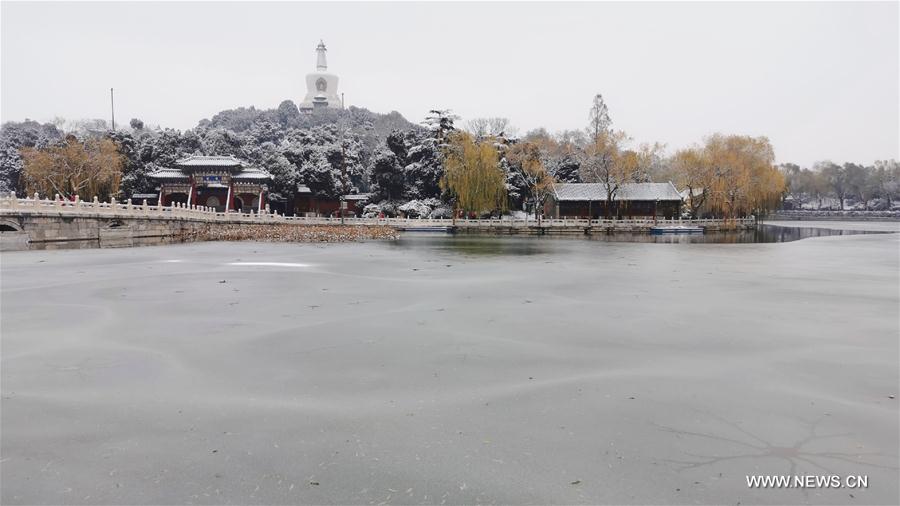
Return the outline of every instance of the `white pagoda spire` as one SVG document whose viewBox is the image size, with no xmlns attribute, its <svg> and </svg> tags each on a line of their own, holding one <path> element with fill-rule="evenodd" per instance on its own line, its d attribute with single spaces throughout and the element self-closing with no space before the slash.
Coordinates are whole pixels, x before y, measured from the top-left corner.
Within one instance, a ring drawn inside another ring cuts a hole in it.
<svg viewBox="0 0 900 506">
<path fill-rule="evenodd" d="M 317 71 L 327 71 L 326 53 L 327 49 L 323 41 L 320 38 L 320 42 L 316 48 L 317 54 L 317 65 L 316 67 Z"/>
<path fill-rule="evenodd" d="M 328 72 L 327 67 L 326 54 L 327 50 L 324 41 L 321 40 L 316 48 L 317 56 L 316 71 L 306 75 L 305 79 L 306 87 L 306 94 L 303 101 L 299 104 L 300 111 L 310 111 L 316 108 L 341 108 L 341 100 L 337 91 L 339 80 L 338 76 Z"/>
</svg>

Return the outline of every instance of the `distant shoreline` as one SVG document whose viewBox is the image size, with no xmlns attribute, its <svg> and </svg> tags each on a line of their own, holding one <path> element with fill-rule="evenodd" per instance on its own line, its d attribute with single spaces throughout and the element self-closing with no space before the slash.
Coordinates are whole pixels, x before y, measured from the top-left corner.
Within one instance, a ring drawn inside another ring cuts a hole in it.
<svg viewBox="0 0 900 506">
<path fill-rule="evenodd" d="M 780 211 L 773 213 L 767 217 L 763 221 L 781 220 L 782 221 L 875 221 L 900 222 L 900 212 L 888 211 L 819 211 L 812 210 L 808 211 Z"/>
</svg>

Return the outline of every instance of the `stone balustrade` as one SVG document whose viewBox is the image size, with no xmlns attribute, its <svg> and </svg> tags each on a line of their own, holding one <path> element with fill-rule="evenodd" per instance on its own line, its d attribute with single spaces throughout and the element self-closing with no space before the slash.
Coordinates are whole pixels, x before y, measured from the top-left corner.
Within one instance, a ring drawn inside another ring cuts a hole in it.
<svg viewBox="0 0 900 506">
<path fill-rule="evenodd" d="M 218 212 L 214 208 L 176 203 L 167 206 L 157 205 L 149 205 L 146 200 L 139 204 L 135 204 L 130 199 L 124 202 L 119 202 L 114 198 L 107 202 L 100 202 L 96 197 L 91 201 L 85 201 L 76 196 L 71 200 L 63 199 L 58 196 L 53 199 L 41 199 L 37 194 L 28 198 L 19 198 L 12 194 L 0 198 L 0 213 L 10 214 L 9 212 L 30 214 L 41 213 L 61 214 L 85 216 L 94 215 L 127 217 L 182 218 L 208 222 L 223 221 L 251 221 L 256 223 L 270 221 L 284 218 L 276 212 L 271 212 L 267 204 L 265 213 Z"/>
<path fill-rule="evenodd" d="M 91 201 L 83 201 L 76 196 L 74 200 L 56 199 L 41 199 L 37 194 L 32 198 L 19 198 L 14 195 L 0 197 L 0 214 L 39 214 L 97 216 L 132 218 L 146 217 L 151 218 L 176 219 L 204 222 L 254 223 L 337 224 L 342 223 L 341 218 L 322 217 L 286 216 L 270 210 L 267 204 L 265 213 L 220 212 L 208 207 L 174 203 L 168 206 L 148 205 L 146 201 L 135 205 L 130 199 L 121 203 L 112 198 L 109 202 L 99 202 L 96 197 Z M 402 228 L 413 227 L 510 228 L 593 228 L 623 230 L 643 229 L 657 225 L 678 225 L 720 228 L 726 226 L 748 227 L 756 224 L 755 218 L 717 219 L 619 219 L 615 220 L 603 219 L 561 218 L 557 219 L 515 219 L 508 217 L 485 219 L 456 219 L 404 218 L 367 218 L 345 217 L 343 223 L 350 225 L 382 225 Z"/>
</svg>

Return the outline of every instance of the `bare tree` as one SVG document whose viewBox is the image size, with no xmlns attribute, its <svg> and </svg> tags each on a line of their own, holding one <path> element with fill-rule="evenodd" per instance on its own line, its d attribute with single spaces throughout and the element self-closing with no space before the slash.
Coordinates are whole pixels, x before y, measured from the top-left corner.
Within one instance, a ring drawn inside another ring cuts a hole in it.
<svg viewBox="0 0 900 506">
<path fill-rule="evenodd" d="M 465 130 L 477 138 L 481 139 L 488 137 L 509 137 L 513 136 L 517 133 L 517 129 L 512 126 L 508 118 L 500 117 L 491 117 L 487 118 L 474 118 L 466 121 Z"/>
<path fill-rule="evenodd" d="M 608 113 L 608 109 L 603 99 L 601 94 L 597 93 L 594 98 L 592 106 L 589 115 L 589 134 L 594 140 L 604 133 L 609 132 L 611 124 L 611 120 Z"/>
<path fill-rule="evenodd" d="M 620 188 L 626 183 L 634 180 L 634 175 L 640 167 L 636 152 L 622 150 L 621 145 L 627 140 L 627 136 L 622 132 L 601 132 L 583 151 L 583 161 L 581 165 L 582 179 L 587 182 L 603 183 L 607 194 L 606 205 L 606 217 L 611 217 L 615 198 Z"/>
<path fill-rule="evenodd" d="M 816 164 L 814 168 L 820 172 L 827 182 L 831 190 L 838 199 L 841 211 L 844 209 L 844 205 L 849 189 L 847 174 L 844 168 L 829 161 L 825 161 Z"/>
</svg>

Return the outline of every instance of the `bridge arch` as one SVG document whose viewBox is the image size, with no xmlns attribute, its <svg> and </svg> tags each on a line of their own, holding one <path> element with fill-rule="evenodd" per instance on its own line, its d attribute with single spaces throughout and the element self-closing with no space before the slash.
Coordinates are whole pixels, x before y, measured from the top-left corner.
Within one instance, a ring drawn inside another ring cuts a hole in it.
<svg viewBox="0 0 900 506">
<path fill-rule="evenodd" d="M 0 219 L 0 232 L 22 232 L 23 230 L 20 224 L 14 220 L 6 219 Z"/>
</svg>

